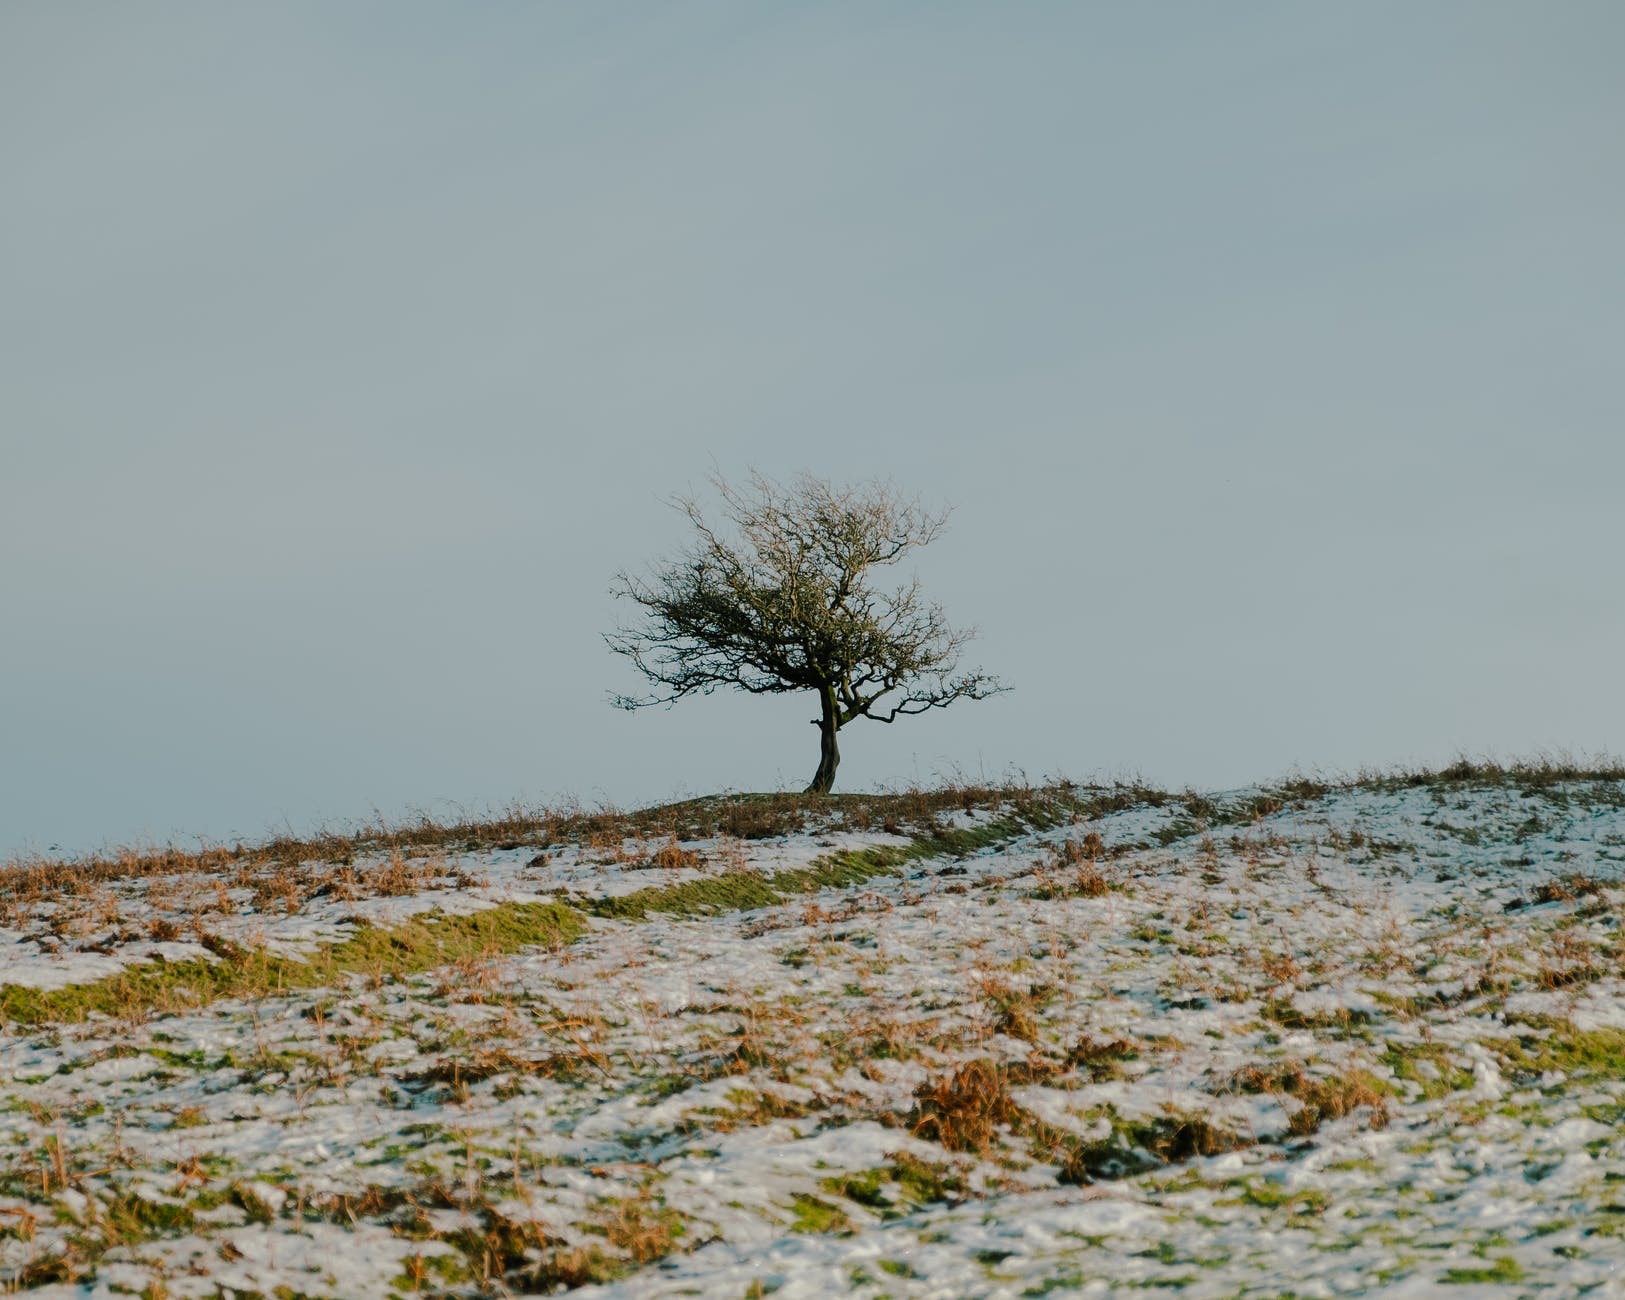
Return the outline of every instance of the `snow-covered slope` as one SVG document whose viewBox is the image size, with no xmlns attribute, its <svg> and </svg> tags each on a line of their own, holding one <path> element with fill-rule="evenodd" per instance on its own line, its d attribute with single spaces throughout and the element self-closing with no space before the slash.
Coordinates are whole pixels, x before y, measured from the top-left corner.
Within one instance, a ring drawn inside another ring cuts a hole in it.
<svg viewBox="0 0 1625 1300">
<path fill-rule="evenodd" d="M 1500 781 L 1155 799 L 1113 811 L 1019 830 L 994 807 L 949 818 L 957 838 L 816 829 L 759 841 L 603 842 L 357 859 L 287 911 L 253 884 L 194 875 L 107 877 L 91 897 L 13 900 L 0 970 L 15 1015 L 0 1042 L 0 1280 L 45 1295 L 497 1295 L 578 1287 L 588 1296 L 1011 1296 L 1177 1288 L 1189 1295 L 1619 1294 L 1625 1283 L 1625 982 L 1621 982 L 1625 783 Z M 63 995 L 124 973 L 320 953 L 421 917 L 506 910 L 567 902 L 580 934 L 399 976 L 385 962 L 336 986 L 143 1005 L 69 1024 Z M 855 884 L 809 889 L 844 861 Z"/>
</svg>

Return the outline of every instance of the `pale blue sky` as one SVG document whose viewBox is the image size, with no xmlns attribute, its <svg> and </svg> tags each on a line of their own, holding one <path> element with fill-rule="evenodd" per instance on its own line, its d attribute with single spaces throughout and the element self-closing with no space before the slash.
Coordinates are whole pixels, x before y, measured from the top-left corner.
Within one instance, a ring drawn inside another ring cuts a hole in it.
<svg viewBox="0 0 1625 1300">
<path fill-rule="evenodd" d="M 0 854 L 199 834 L 217 838 L 520 798 L 633 804 L 719 789 L 800 788 L 817 762 L 808 701 L 714 698 L 626 716 L 604 701 L 638 684 L 598 638 L 618 617 L 608 582 L 683 538 L 662 498 L 720 471 L 886 478 L 956 509 L 950 534 L 919 558 L 919 572 L 1014 693 L 910 722 L 846 730 L 840 789 L 1010 768 L 1224 787 L 1304 768 L 1625 745 L 1620 495 L 1625 478 L 1625 8 L 1616 3 L 987 5 L 63 4 L 16 1 L 0 22 Z"/>
</svg>

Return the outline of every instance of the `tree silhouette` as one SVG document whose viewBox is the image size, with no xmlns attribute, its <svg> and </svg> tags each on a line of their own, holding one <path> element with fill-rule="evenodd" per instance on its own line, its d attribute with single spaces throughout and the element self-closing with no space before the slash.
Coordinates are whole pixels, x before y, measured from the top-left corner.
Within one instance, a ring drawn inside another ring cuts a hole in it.
<svg viewBox="0 0 1625 1300">
<path fill-rule="evenodd" d="M 754 694 L 812 691 L 819 699 L 820 762 L 807 792 L 823 794 L 832 788 L 839 760 L 837 732 L 859 716 L 887 723 L 961 700 L 985 698 L 1008 688 L 980 671 L 957 673 L 960 654 L 975 630 L 950 628 L 941 607 L 922 598 L 917 577 L 890 591 L 875 588 L 874 572 L 939 537 L 948 513 L 933 513 L 884 484 L 840 488 L 805 474 L 786 487 L 754 473 L 744 489 L 713 479 L 736 539 L 712 527 L 692 497 L 675 498 L 696 534 L 681 552 L 641 576 L 618 572 L 611 592 L 640 606 L 643 620 L 605 636 L 609 648 L 627 657 L 656 689 L 650 696 L 614 698 L 619 706 L 634 709 L 728 687 Z"/>
</svg>

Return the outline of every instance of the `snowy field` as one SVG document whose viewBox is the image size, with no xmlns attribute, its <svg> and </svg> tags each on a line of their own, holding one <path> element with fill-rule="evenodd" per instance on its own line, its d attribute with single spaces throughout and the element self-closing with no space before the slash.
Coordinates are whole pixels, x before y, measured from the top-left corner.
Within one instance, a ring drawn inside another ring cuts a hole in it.
<svg viewBox="0 0 1625 1300">
<path fill-rule="evenodd" d="M 282 873 L 114 866 L 60 877 L 22 863 L 1 878 L 0 979 L 6 1022 L 0 1041 L 0 1289 L 46 1296 L 495 1296 L 562 1291 L 601 1297 L 1181 1295 L 1625 1296 L 1624 781 L 1521 781 L 1497 778 L 1167 796 L 1079 789 L 857 827 L 812 821 L 760 838 L 593 835 L 492 846 L 382 846 Z"/>
</svg>

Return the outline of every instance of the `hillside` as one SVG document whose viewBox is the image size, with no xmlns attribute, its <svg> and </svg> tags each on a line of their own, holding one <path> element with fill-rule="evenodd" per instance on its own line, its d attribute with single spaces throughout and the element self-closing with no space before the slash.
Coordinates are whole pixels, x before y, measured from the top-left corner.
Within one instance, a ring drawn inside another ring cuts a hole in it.
<svg viewBox="0 0 1625 1300">
<path fill-rule="evenodd" d="M 256 846 L 10 864 L 0 884 L 0 1286 L 43 1296 L 489 1296 L 573 1289 L 591 1296 L 1013 1296 L 1177 1288 L 1188 1296 L 1386 1294 L 1609 1293 L 1625 1279 L 1625 948 L 1625 771 L 1461 765 L 1449 770 L 1198 795 L 1135 786 L 951 789 L 890 795 L 718 797 L 636 812 L 519 812 L 481 824 L 396 827 Z"/>
</svg>

